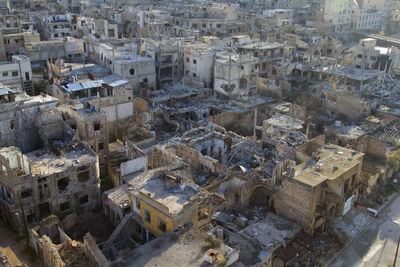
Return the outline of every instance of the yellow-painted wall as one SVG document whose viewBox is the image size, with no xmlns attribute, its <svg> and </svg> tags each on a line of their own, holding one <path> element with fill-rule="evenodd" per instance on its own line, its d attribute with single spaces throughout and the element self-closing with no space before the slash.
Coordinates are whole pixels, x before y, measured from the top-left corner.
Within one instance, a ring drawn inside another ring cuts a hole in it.
<svg viewBox="0 0 400 267">
<path fill-rule="evenodd" d="M 166 232 L 172 231 L 174 227 L 172 218 L 168 217 L 167 215 L 152 207 L 146 203 L 142 201 L 140 201 L 140 215 L 142 218 L 145 229 L 146 228 L 151 232 L 156 235 L 159 236 L 164 234 L 164 232 L 160 231 L 157 226 L 157 217 L 165 221 L 166 225 Z M 150 213 L 150 223 L 148 223 L 145 219 L 145 209 L 146 209 L 151 212 Z"/>
</svg>

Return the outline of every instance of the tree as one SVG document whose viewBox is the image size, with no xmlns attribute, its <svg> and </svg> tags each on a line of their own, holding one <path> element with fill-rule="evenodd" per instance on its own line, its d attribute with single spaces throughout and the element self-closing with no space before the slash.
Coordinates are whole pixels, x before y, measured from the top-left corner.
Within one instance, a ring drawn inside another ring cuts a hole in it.
<svg viewBox="0 0 400 267">
<path fill-rule="evenodd" d="M 46 93 L 46 86 L 44 81 L 40 81 L 38 82 L 34 82 L 34 95 L 40 95 L 42 93 Z"/>
</svg>

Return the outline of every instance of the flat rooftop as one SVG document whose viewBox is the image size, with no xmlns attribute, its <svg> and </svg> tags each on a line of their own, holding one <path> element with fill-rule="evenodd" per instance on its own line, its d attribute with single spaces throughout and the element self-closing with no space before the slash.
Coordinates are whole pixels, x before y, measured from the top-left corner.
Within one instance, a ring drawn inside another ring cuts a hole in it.
<svg viewBox="0 0 400 267">
<path fill-rule="evenodd" d="M 295 119 L 289 116 L 284 115 L 280 114 L 273 114 L 272 117 L 267 120 L 264 120 L 263 125 L 272 125 L 274 126 L 288 131 L 293 130 L 299 130 L 303 128 L 303 125 L 305 123 L 301 120 Z"/>
<path fill-rule="evenodd" d="M 350 125 L 346 126 L 332 126 L 328 127 L 331 128 L 337 132 L 337 136 L 341 138 L 348 139 L 356 139 L 363 135 L 367 134 L 367 131 L 361 127 L 356 125 Z"/>
<path fill-rule="evenodd" d="M 276 101 L 272 98 L 270 98 L 259 96 L 245 96 L 241 97 L 239 96 L 234 99 L 231 99 L 230 102 L 231 103 L 236 106 L 242 108 L 246 109 L 273 102 Z"/>
<path fill-rule="evenodd" d="M 107 68 L 101 65 L 95 64 L 91 64 L 71 63 L 65 63 L 61 68 L 61 73 L 66 76 L 71 75 L 80 74 L 93 73 L 91 74 L 100 73 L 106 73 L 108 72 Z"/>
<path fill-rule="evenodd" d="M 90 80 L 86 81 L 83 81 L 75 83 L 71 83 L 61 87 L 64 92 L 70 92 L 83 90 L 100 87 L 103 85 L 104 81 L 102 80 Z"/>
<path fill-rule="evenodd" d="M 119 62 L 119 63 L 128 61 L 133 62 L 150 62 L 154 60 L 150 57 L 146 57 L 137 55 L 124 55 L 114 60 L 115 63 Z"/>
<path fill-rule="evenodd" d="M 186 266 L 212 266 L 204 261 L 204 256 L 207 250 L 202 247 L 208 235 L 196 229 L 192 229 L 185 233 L 180 233 L 177 238 L 172 238 L 172 235 L 178 235 L 175 233 L 167 233 L 127 253 L 126 257 L 118 263 L 122 266 L 130 266 L 134 267 L 139 266 L 163 266 L 167 267 Z M 220 247 L 213 249 L 217 252 L 223 255 L 227 255 L 229 259 L 234 257 L 232 255 L 238 252 L 223 243 L 221 243 Z"/>
<path fill-rule="evenodd" d="M 174 186 L 167 186 L 166 179 L 162 178 L 154 178 L 149 180 L 148 180 L 146 184 L 139 190 L 139 192 L 151 198 L 155 201 L 161 204 L 166 207 L 171 214 L 177 214 L 183 210 L 184 206 L 190 202 L 193 195 L 197 193 L 193 188 L 183 184 L 177 184 Z"/>
<path fill-rule="evenodd" d="M 301 227 L 295 223 L 284 219 L 270 212 L 265 216 L 265 218 L 239 231 L 238 234 L 241 236 L 246 236 L 249 240 L 254 239 L 258 241 L 262 248 L 262 251 L 259 255 L 267 256 L 278 246 L 285 242 L 286 239 L 290 239 L 294 237 L 301 229 Z"/>
<path fill-rule="evenodd" d="M 17 93 L 15 96 L 15 102 L 11 102 L 3 103 L 0 104 L 0 112 L 4 112 L 9 111 L 16 108 L 18 106 L 26 108 L 37 105 L 50 105 L 48 106 L 51 110 L 51 108 L 56 106 L 59 102 L 57 98 L 47 95 L 29 96 L 24 93 Z"/>
<path fill-rule="evenodd" d="M 124 85 L 130 82 L 129 80 L 124 79 L 119 76 L 115 75 L 110 75 L 102 77 L 101 78 L 104 83 L 112 87 L 117 87 L 123 85 Z"/>
<path fill-rule="evenodd" d="M 238 46 L 238 48 L 251 50 L 252 49 L 259 49 L 264 50 L 281 48 L 285 45 L 277 42 L 268 43 L 270 42 L 254 42 L 254 43 Z"/>
<path fill-rule="evenodd" d="M 328 74 L 333 74 L 337 76 L 344 77 L 346 77 L 350 79 L 360 81 L 364 81 L 378 77 L 380 71 L 378 70 L 373 70 L 365 69 L 363 70 L 352 66 L 346 65 L 341 65 L 334 69 L 327 67 L 313 67 L 311 70 L 315 72 L 320 72 Z"/>
<path fill-rule="evenodd" d="M 152 94 L 151 101 L 157 103 L 166 101 L 170 99 L 176 99 L 188 97 L 194 95 L 196 95 L 203 92 L 210 92 L 213 90 L 209 88 L 198 87 L 187 85 L 176 83 L 175 83 L 170 86 L 164 87 L 164 89 L 162 90 L 154 91 L 150 93 Z"/>
<path fill-rule="evenodd" d="M 359 164 L 364 154 L 359 152 L 338 146 L 336 145 L 328 144 L 320 148 L 315 157 L 317 160 L 311 158 L 295 167 L 295 174 L 293 179 L 313 187 L 327 180 L 334 180 L 342 175 L 352 168 Z"/>
<path fill-rule="evenodd" d="M 103 194 L 107 196 L 109 200 L 121 208 L 125 208 L 129 206 L 130 198 L 129 189 L 129 185 L 125 184 L 122 185 L 111 189 L 103 193 Z"/>
<path fill-rule="evenodd" d="M 288 113 L 290 110 L 291 105 L 292 107 L 292 103 L 288 102 L 282 102 L 284 103 L 279 103 L 272 106 L 274 111 L 284 113 Z"/>
<path fill-rule="evenodd" d="M 252 61 L 254 62 L 258 61 L 258 59 L 249 55 L 245 55 L 241 56 L 239 54 L 226 52 L 218 52 L 216 55 L 216 61 L 220 63 L 227 64 L 231 61 L 231 63 L 244 63 Z"/>
<path fill-rule="evenodd" d="M 31 176 L 49 175 L 55 173 L 60 173 L 65 171 L 68 167 L 72 167 L 84 165 L 92 162 L 96 160 L 96 154 L 84 145 L 81 141 L 77 140 L 73 140 L 69 141 L 59 141 L 55 142 L 50 146 L 46 146 L 40 149 L 30 152 L 24 155 L 29 159 L 31 170 Z"/>
</svg>

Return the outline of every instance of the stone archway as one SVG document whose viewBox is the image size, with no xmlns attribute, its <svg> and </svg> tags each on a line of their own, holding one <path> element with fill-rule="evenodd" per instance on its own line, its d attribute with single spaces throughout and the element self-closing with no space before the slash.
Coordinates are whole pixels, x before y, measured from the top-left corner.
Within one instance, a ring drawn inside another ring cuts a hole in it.
<svg viewBox="0 0 400 267">
<path fill-rule="evenodd" d="M 257 186 L 253 189 L 249 199 L 249 205 L 250 207 L 259 206 L 264 207 L 273 208 L 273 204 L 272 197 L 273 193 L 270 189 L 263 185 L 258 185 L 260 186 Z"/>
</svg>

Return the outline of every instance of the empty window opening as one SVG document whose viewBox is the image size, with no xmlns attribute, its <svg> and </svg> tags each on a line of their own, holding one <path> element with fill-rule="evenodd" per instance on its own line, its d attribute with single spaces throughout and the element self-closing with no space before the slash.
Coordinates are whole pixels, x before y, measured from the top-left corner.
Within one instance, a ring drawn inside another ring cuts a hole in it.
<svg viewBox="0 0 400 267">
<path fill-rule="evenodd" d="M 28 224 L 31 224 L 35 222 L 36 220 L 36 214 L 34 213 L 32 214 L 30 214 L 26 217 L 27 219 Z"/>
<path fill-rule="evenodd" d="M 101 126 L 102 125 L 98 122 L 95 122 L 94 125 L 94 130 L 96 131 L 100 130 Z"/>
<path fill-rule="evenodd" d="M 63 178 L 57 181 L 57 186 L 59 191 L 63 191 L 66 190 L 66 189 L 69 184 L 69 179 L 70 178 L 66 177 L 64 178 Z"/>
<path fill-rule="evenodd" d="M 42 218 L 47 216 L 50 215 L 51 212 L 49 202 L 47 202 L 39 204 L 39 209 L 41 219 Z"/>
<path fill-rule="evenodd" d="M 136 232 L 140 234 L 142 233 L 142 228 L 140 224 L 136 224 Z"/>
<path fill-rule="evenodd" d="M 149 223 L 151 222 L 151 218 L 150 211 L 146 209 L 144 211 L 144 220 Z"/>
<path fill-rule="evenodd" d="M 162 232 L 166 232 L 166 222 L 163 220 L 159 218 L 157 218 L 158 220 L 157 225 L 158 229 Z"/>
<path fill-rule="evenodd" d="M 63 212 L 69 210 L 70 206 L 70 203 L 68 202 L 63 202 L 65 203 L 61 203 L 60 206 L 60 212 Z"/>
<path fill-rule="evenodd" d="M 104 148 L 104 143 L 100 143 L 98 144 L 99 150 L 103 150 Z"/>
<path fill-rule="evenodd" d="M 78 178 L 79 182 L 87 182 L 89 179 L 89 171 L 86 171 L 78 174 Z"/>
<path fill-rule="evenodd" d="M 350 185 L 350 179 L 348 179 L 345 181 L 344 188 L 344 193 L 347 193 L 349 189 Z"/>
<path fill-rule="evenodd" d="M 85 196 L 81 196 L 79 199 L 80 206 L 81 205 L 88 203 L 88 195 L 83 195 Z"/>
<path fill-rule="evenodd" d="M 21 199 L 24 199 L 32 197 L 33 193 L 33 190 L 31 189 L 26 189 L 22 191 L 21 192 Z"/>
</svg>

